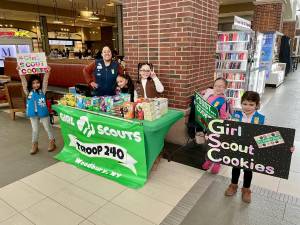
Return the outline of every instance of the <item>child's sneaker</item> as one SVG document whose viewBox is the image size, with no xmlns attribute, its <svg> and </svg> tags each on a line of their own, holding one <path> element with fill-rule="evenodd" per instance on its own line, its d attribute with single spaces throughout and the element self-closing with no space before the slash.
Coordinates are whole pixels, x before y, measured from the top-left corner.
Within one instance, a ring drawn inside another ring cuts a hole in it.
<svg viewBox="0 0 300 225">
<path fill-rule="evenodd" d="M 218 174 L 220 170 L 221 166 L 221 164 L 219 163 L 214 163 L 212 168 L 211 171 L 212 174 Z"/>
<path fill-rule="evenodd" d="M 250 203 L 251 201 L 251 192 L 250 188 L 242 188 L 242 200 L 246 203 Z"/>
<path fill-rule="evenodd" d="M 208 160 L 206 160 L 202 166 L 202 167 L 204 170 L 208 170 L 211 166 L 212 165 L 212 161 Z"/>
<path fill-rule="evenodd" d="M 225 196 L 234 196 L 232 195 L 236 194 L 238 187 L 238 185 L 236 184 L 230 184 L 226 191 L 225 192 Z"/>
</svg>

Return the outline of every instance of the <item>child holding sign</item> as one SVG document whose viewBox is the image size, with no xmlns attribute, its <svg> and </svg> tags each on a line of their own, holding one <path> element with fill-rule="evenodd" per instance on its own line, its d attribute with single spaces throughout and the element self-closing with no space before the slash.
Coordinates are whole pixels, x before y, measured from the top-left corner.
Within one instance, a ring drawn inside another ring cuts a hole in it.
<svg viewBox="0 0 300 225">
<path fill-rule="evenodd" d="M 49 114 L 48 109 L 46 103 L 46 98 L 45 94 L 47 89 L 48 84 L 48 80 L 50 72 L 50 67 L 48 67 L 48 72 L 44 74 L 43 84 L 41 80 L 40 75 L 30 75 L 28 82 L 27 82 L 26 78 L 22 73 L 19 67 L 16 67 L 19 73 L 23 88 L 24 92 L 27 97 L 27 101 L 26 114 L 30 119 L 32 127 L 32 149 L 30 152 L 32 155 L 37 153 L 39 149 L 38 148 L 39 123 L 41 121 L 47 133 L 48 133 L 49 141 L 48 151 L 50 152 L 55 150 L 56 148 L 54 136 L 50 125 Z"/>
<path fill-rule="evenodd" d="M 201 94 L 203 94 L 203 98 L 206 100 L 213 106 L 217 109 L 219 113 L 219 117 L 222 119 L 228 119 L 230 115 L 231 109 L 229 104 L 227 103 L 225 93 L 228 84 L 226 79 L 222 78 L 217 78 L 214 82 L 213 89 L 208 89 L 204 92 Z M 203 170 L 208 170 L 212 165 L 211 173 L 215 174 L 219 173 L 221 167 L 221 163 L 214 163 L 210 160 L 206 160 L 202 166 Z"/>
<path fill-rule="evenodd" d="M 241 101 L 242 111 L 238 111 L 233 115 L 233 119 L 240 122 L 256 124 L 264 124 L 265 120 L 265 116 L 256 111 L 260 108 L 260 95 L 256 92 L 251 91 L 247 91 L 242 95 Z M 253 173 L 251 170 L 244 169 L 244 178 L 242 192 L 242 200 L 247 203 L 251 203 L 251 191 L 250 189 Z M 233 166 L 232 171 L 232 176 L 231 183 L 225 192 L 225 196 L 233 196 L 237 191 L 238 187 L 238 183 L 240 175 L 240 169 Z M 290 149 L 292 153 L 294 151 L 294 147 Z"/>
</svg>

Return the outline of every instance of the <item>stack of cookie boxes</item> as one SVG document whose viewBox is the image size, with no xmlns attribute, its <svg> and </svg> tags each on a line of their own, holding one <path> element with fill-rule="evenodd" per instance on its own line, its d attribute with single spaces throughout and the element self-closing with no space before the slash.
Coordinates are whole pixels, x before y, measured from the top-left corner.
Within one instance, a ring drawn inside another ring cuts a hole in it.
<svg viewBox="0 0 300 225">
<path fill-rule="evenodd" d="M 168 112 L 168 99 L 164 98 L 158 98 L 154 99 L 149 99 L 146 101 L 142 103 L 142 107 L 144 115 L 144 120 L 149 121 L 153 121 L 160 118 L 162 116 Z"/>
</svg>

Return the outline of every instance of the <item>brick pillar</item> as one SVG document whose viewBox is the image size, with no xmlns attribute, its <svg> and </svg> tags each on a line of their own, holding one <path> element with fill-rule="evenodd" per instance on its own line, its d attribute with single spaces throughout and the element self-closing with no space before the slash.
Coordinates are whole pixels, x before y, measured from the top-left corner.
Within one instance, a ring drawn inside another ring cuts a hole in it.
<svg viewBox="0 0 300 225">
<path fill-rule="evenodd" d="M 149 61 L 154 64 L 155 71 L 165 87 L 165 97 L 169 98 L 170 107 L 184 109 L 188 108 L 190 97 L 195 90 L 201 90 L 211 85 L 214 77 L 215 65 L 216 37 L 218 21 L 219 0 L 193 0 L 189 1 L 179 0 L 123 0 L 123 7 L 124 48 L 128 70 L 131 76 L 137 78 L 137 63 Z"/>
<path fill-rule="evenodd" d="M 291 38 L 291 39 L 295 39 L 294 38 L 296 35 L 296 21 L 285 21 L 284 20 L 283 25 L 282 33 L 287 36 Z"/>
<path fill-rule="evenodd" d="M 277 31 L 281 32 L 282 31 L 283 21 L 283 7 L 284 7 L 282 2 L 277 2 L 273 3 L 257 3 L 255 4 L 253 20 L 253 30 L 261 32 L 272 32 Z"/>
</svg>

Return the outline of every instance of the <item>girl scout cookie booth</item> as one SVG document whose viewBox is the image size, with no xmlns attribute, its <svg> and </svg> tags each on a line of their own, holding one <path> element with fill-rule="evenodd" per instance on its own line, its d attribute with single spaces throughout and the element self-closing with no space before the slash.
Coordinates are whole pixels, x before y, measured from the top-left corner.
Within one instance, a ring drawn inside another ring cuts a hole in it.
<svg viewBox="0 0 300 225">
<path fill-rule="evenodd" d="M 115 181 L 126 186 L 133 188 L 141 188 L 146 182 L 151 169 L 154 162 L 164 147 L 164 139 L 171 126 L 183 117 L 183 113 L 175 110 L 170 110 L 162 117 L 154 121 L 149 121 L 129 120 L 109 115 L 105 113 L 88 111 L 61 105 L 55 105 L 53 108 L 59 115 L 61 130 L 64 141 L 64 145 L 63 149 L 56 157 L 57 159 L 73 165 L 79 168 Z"/>
</svg>

